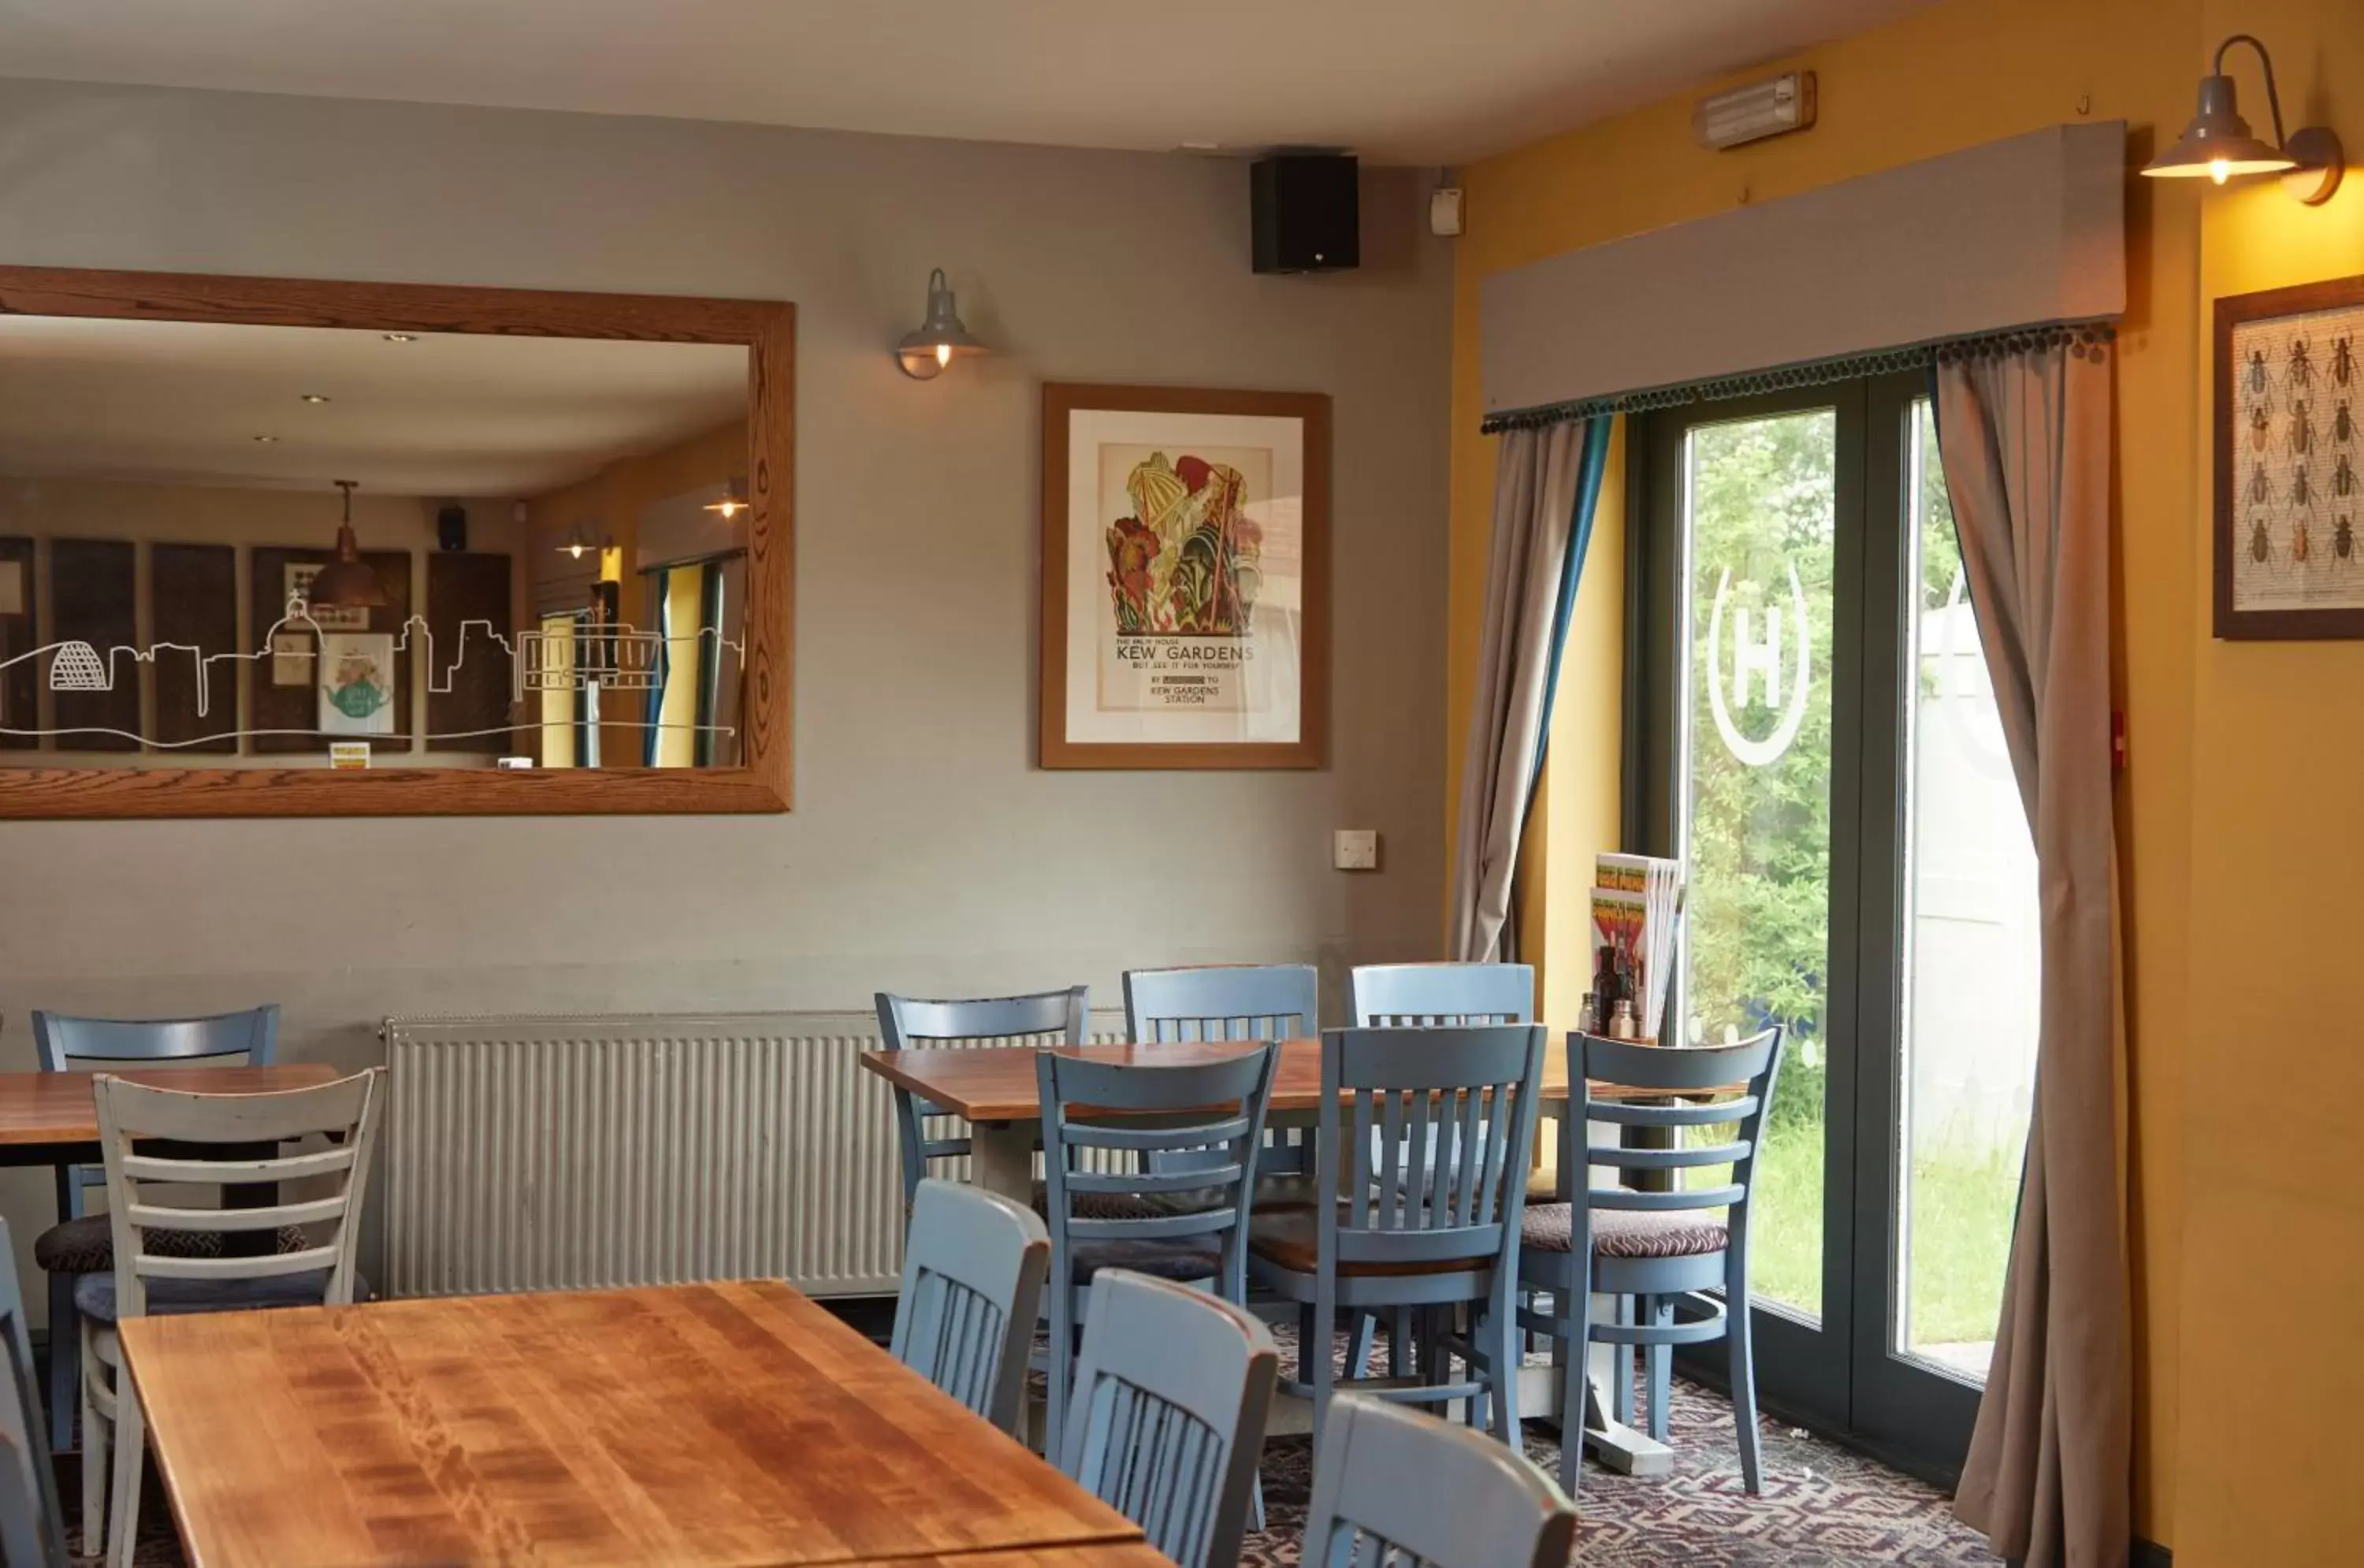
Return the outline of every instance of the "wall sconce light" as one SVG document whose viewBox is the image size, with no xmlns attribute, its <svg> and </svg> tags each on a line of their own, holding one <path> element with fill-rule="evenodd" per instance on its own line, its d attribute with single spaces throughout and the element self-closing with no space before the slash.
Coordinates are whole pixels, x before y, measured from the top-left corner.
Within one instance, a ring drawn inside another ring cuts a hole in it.
<svg viewBox="0 0 2364 1568">
<path fill-rule="evenodd" d="M 578 561 L 595 548 L 583 524 L 578 523 L 573 529 L 567 539 L 555 547 L 559 552 Z"/>
<path fill-rule="evenodd" d="M 702 509 L 718 514 L 727 521 L 733 518 L 741 513 L 751 509 L 753 504 L 743 497 L 735 484 L 727 488 L 724 496 L 717 501 L 705 504 Z"/>
<path fill-rule="evenodd" d="M 905 336 L 898 345 L 897 357 L 903 373 L 916 379 L 933 379 L 955 358 L 987 354 L 989 349 L 968 331 L 957 314 L 954 296 L 941 268 L 931 272 L 927 317 L 920 328 Z"/>
<path fill-rule="evenodd" d="M 2303 203 L 2319 206 L 2336 191 L 2344 172 L 2344 151 L 2335 132 L 2326 127 L 2305 127 L 2285 139 L 2272 63 L 2264 45 L 2251 34 L 2236 34 L 2217 48 L 2212 73 L 2201 82 L 2198 111 L 2176 143 L 2147 164 L 2141 172 L 2153 177 L 2208 177 L 2220 185 L 2232 176 L 2280 172 L 2286 191 Z M 2254 49 L 2263 67 L 2276 139 L 2269 143 L 2256 137 L 2237 111 L 2235 83 L 2225 69 L 2225 52 L 2241 42 Z"/>
</svg>

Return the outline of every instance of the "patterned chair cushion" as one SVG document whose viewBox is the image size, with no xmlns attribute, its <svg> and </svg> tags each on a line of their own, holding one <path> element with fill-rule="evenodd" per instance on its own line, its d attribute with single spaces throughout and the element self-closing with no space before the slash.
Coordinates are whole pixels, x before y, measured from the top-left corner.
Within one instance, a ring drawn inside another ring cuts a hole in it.
<svg viewBox="0 0 2364 1568">
<path fill-rule="evenodd" d="M 1214 1277 L 1221 1269 L 1220 1243 L 1213 1237 L 1170 1240 L 1153 1239 L 1093 1240 L 1076 1243 L 1071 1250 L 1071 1276 L 1076 1284 L 1087 1284 L 1097 1272 L 1105 1268 L 1121 1268 L 1172 1281 L 1186 1283 Z"/>
<path fill-rule="evenodd" d="M 1661 1212 L 1596 1209 L 1591 1212 L 1594 1251 L 1598 1256 L 1643 1259 L 1711 1255 L 1726 1250 L 1730 1237 L 1723 1209 Z M 1565 1203 L 1531 1206 L 1524 1210 L 1522 1246 L 1539 1251 L 1567 1253 L 1572 1250 L 1573 1207 Z"/>
<path fill-rule="evenodd" d="M 147 1287 L 148 1311 L 157 1316 L 229 1310 L 250 1310 L 321 1305 L 330 1278 L 328 1270 L 312 1271 L 258 1279 L 230 1280 L 151 1279 Z M 76 1307 L 86 1318 L 104 1323 L 115 1322 L 117 1312 L 116 1275 L 108 1272 L 86 1274 L 77 1280 L 73 1295 Z M 369 1294 L 365 1282 L 355 1277 L 355 1300 L 366 1300 Z"/>
<path fill-rule="evenodd" d="M 34 1257 L 39 1267 L 48 1272 L 80 1274 L 104 1272 L 113 1267 L 111 1220 L 103 1212 L 62 1222 L 45 1229 L 34 1242 Z M 146 1243 L 157 1256 L 211 1258 L 223 1255 L 223 1237 L 221 1232 L 160 1229 L 148 1232 Z M 301 1229 L 287 1226 L 279 1230 L 275 1251 L 284 1253 L 302 1251 L 307 1243 Z"/>
<path fill-rule="evenodd" d="M 1254 1214 L 1250 1229 L 1250 1250 L 1256 1257 L 1294 1273 L 1309 1276 L 1318 1273 L 1318 1212 L 1310 1206 Z M 1406 1263 L 1341 1261 L 1337 1271 L 1341 1276 L 1409 1275 L 1455 1273 L 1491 1265 L 1491 1255 L 1480 1258 L 1446 1259 Z"/>
<path fill-rule="evenodd" d="M 1151 1218 L 1172 1212 L 1188 1211 L 1167 1207 L 1154 1197 L 1122 1194 L 1079 1193 L 1072 1195 L 1076 1218 L 1083 1219 L 1120 1219 Z M 1036 1180 L 1030 1201 L 1035 1213 L 1047 1218 L 1049 1211 L 1046 1182 Z"/>
</svg>

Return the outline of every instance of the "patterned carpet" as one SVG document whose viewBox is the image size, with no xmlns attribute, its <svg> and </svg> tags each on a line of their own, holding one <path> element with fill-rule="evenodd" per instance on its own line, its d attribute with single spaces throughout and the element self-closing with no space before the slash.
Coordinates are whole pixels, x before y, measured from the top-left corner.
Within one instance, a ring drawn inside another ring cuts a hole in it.
<svg viewBox="0 0 2364 1568">
<path fill-rule="evenodd" d="M 1775 1564 L 1825 1568 L 1893 1564 L 1999 1567 L 1981 1538 L 1952 1518 L 1945 1494 L 1851 1451 L 1768 1421 L 1763 1428 L 1764 1491 L 1752 1498 L 1741 1487 L 1731 1407 L 1719 1394 L 1678 1380 L 1669 1411 L 1669 1438 L 1678 1454 L 1673 1475 L 1646 1479 L 1624 1477 L 1589 1462 L 1579 1483 L 1577 1562 L 1587 1568 L 1749 1568 Z M 1290 1439 L 1269 1444 L 1264 1466 L 1269 1530 L 1248 1538 L 1243 1561 L 1258 1568 L 1295 1568 L 1311 1473 L 1310 1439 Z M 1528 1456 L 1556 1476 L 1560 1449 L 1550 1426 L 1529 1422 L 1524 1434 Z"/>
<path fill-rule="evenodd" d="M 1944 1493 L 1860 1455 L 1770 1421 L 1764 1424 L 1764 1492 L 1752 1499 L 1741 1487 L 1730 1405 L 1712 1391 L 1677 1381 L 1668 1420 L 1678 1466 L 1671 1476 L 1634 1480 L 1588 1463 L 1578 1490 L 1580 1522 L 1575 1562 L 1584 1568 L 1863 1568 L 1868 1564 L 1923 1568 L 1999 1568 L 1980 1537 L 1953 1520 Z M 1252 1568 L 1296 1568 L 1310 1486 L 1310 1442 L 1299 1437 L 1268 1444 L 1264 1467 L 1269 1529 L 1247 1538 L 1242 1560 Z M 183 1568 L 184 1562 L 161 1485 L 151 1472 L 135 1561 L 138 1568 Z M 1556 1475 L 1559 1447 L 1548 1425 L 1530 1422 L 1524 1437 L 1529 1457 Z M 72 1460 L 61 1464 L 61 1496 L 71 1516 L 78 1496 Z M 1280 1329 L 1285 1366 L 1294 1362 L 1293 1332 Z"/>
</svg>

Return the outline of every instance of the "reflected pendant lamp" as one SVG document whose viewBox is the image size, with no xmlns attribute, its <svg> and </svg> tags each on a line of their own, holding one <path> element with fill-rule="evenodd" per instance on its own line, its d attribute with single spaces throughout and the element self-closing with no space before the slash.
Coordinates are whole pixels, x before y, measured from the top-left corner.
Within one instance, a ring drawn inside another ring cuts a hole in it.
<svg viewBox="0 0 2364 1568">
<path fill-rule="evenodd" d="M 382 608 L 390 603 L 376 572 L 362 560 L 351 517 L 351 496 L 357 482 L 336 481 L 343 495 L 343 514 L 337 536 L 335 559 L 314 577 L 308 592 L 308 604 L 318 608 Z"/>
</svg>

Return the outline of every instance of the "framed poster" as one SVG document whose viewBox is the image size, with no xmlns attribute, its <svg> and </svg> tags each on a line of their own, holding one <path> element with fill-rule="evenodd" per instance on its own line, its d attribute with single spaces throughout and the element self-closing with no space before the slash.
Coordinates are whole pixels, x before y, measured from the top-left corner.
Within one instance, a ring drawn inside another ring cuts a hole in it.
<svg viewBox="0 0 2364 1568">
<path fill-rule="evenodd" d="M 389 633 L 325 633 L 319 637 L 318 731 L 327 736 L 391 735 L 396 732 L 396 677 L 394 639 Z"/>
<path fill-rule="evenodd" d="M 1316 395 L 1045 384 L 1043 391 L 1043 531 L 1039 762 L 1045 768 L 1317 768 L 1327 761 L 1329 397 Z"/>
<path fill-rule="evenodd" d="M 2223 298 L 2215 301 L 2214 634 L 2229 639 L 2364 639 L 2364 276 L 2312 284 Z"/>
</svg>

